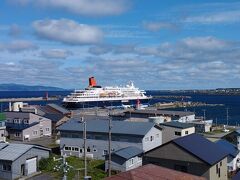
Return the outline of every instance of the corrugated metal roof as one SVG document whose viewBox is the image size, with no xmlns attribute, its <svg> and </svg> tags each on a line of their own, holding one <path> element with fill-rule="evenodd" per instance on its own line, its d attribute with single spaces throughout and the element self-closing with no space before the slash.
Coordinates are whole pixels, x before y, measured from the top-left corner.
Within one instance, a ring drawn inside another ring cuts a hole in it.
<svg viewBox="0 0 240 180">
<path fill-rule="evenodd" d="M 0 160 L 4 160 L 13 161 L 29 150 L 34 147 L 47 150 L 51 151 L 49 149 L 38 146 L 26 144 L 22 144 L 6 143 L 0 143 Z"/>
<path fill-rule="evenodd" d="M 111 132 L 114 134 L 120 134 L 139 135 L 144 136 L 151 128 L 155 126 L 155 124 L 154 123 L 146 122 L 138 122 L 118 121 L 112 121 L 112 127 Z M 105 120 L 87 120 L 87 132 L 93 132 L 104 133 L 108 133 L 109 129 L 109 122 Z M 83 123 L 79 122 L 81 121 L 77 119 L 72 119 L 62 125 L 58 128 L 61 131 L 78 131 L 82 132 L 83 130 Z"/>
<path fill-rule="evenodd" d="M 214 142 L 222 148 L 226 150 L 232 157 L 236 157 L 239 152 L 239 149 L 238 151 L 237 146 L 225 140 L 221 139 L 219 140 L 216 142 Z"/>
<path fill-rule="evenodd" d="M 169 122 L 168 122 L 160 124 L 160 125 L 165 126 L 172 127 L 176 128 L 183 129 L 194 127 L 194 125 L 193 124 L 185 123 L 184 123 L 173 121 Z"/>
<path fill-rule="evenodd" d="M 54 109 L 62 113 L 62 114 L 66 114 L 70 113 L 70 111 L 64 108 L 63 107 L 56 104 L 49 104 L 46 106 L 49 106 Z"/>
<path fill-rule="evenodd" d="M 184 149 L 197 157 L 203 161 L 211 165 L 213 165 L 221 160 L 228 155 L 228 152 L 222 148 L 218 145 L 210 141 L 198 134 L 190 134 L 190 135 L 178 138 L 172 141 L 173 142 Z"/>
<path fill-rule="evenodd" d="M 178 116 L 182 117 L 185 116 L 192 115 L 196 114 L 194 112 L 184 111 L 177 111 L 161 110 L 128 110 L 130 111 L 126 111 L 125 113 L 140 114 L 145 114 L 160 115 Z"/>
<path fill-rule="evenodd" d="M 128 146 L 130 147 L 123 148 L 116 151 L 111 154 L 114 154 L 123 158 L 127 160 L 131 158 L 139 155 L 143 153 L 143 151 L 142 150 L 138 148 L 133 146 Z"/>
<path fill-rule="evenodd" d="M 197 176 L 182 172 L 170 169 L 155 165 L 151 164 L 148 164 L 143 166 L 124 172 L 123 172 L 113 176 L 105 178 L 105 180 L 167 180 L 165 179 L 172 180 L 206 180 L 206 178 Z"/>
</svg>

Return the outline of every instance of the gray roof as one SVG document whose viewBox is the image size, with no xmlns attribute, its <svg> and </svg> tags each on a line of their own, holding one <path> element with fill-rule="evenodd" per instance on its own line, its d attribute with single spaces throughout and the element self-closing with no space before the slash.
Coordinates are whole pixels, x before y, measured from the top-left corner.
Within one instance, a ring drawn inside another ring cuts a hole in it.
<svg viewBox="0 0 240 180">
<path fill-rule="evenodd" d="M 56 104 L 50 104 L 46 105 L 48 106 L 62 113 L 62 114 L 66 114 L 70 113 L 70 111 L 64 108 L 63 107 Z"/>
<path fill-rule="evenodd" d="M 147 134 L 152 127 L 155 127 L 161 129 L 159 126 L 155 125 L 155 123 L 145 122 L 138 122 L 120 121 L 112 121 L 112 127 L 111 132 L 114 134 L 119 134 L 138 135 L 143 136 Z M 107 133 L 108 133 L 109 127 L 109 122 L 105 120 L 87 120 L 87 132 Z M 62 125 L 58 128 L 61 131 L 77 131 L 82 132 L 83 130 L 83 123 L 81 123 L 79 119 L 72 119 Z"/>
<path fill-rule="evenodd" d="M 172 127 L 181 129 L 185 129 L 189 128 L 194 127 L 194 125 L 187 123 L 183 123 L 175 121 L 172 121 L 170 122 L 163 123 L 160 125 L 165 126 Z"/>
<path fill-rule="evenodd" d="M 177 111 L 161 110 L 131 110 L 129 111 L 124 112 L 126 113 L 130 113 L 134 114 L 132 113 L 139 114 L 145 114 L 158 115 L 162 115 L 177 116 L 181 117 L 190 115 L 194 115 L 195 114 L 194 112 L 186 111 Z"/>
<path fill-rule="evenodd" d="M 143 151 L 142 150 L 138 148 L 133 146 L 128 146 L 130 147 L 123 148 L 116 151 L 112 153 L 112 155 L 116 155 L 123 158 L 127 160 L 133 157 L 135 157 L 143 153 Z"/>
<path fill-rule="evenodd" d="M 32 148 L 38 148 L 50 151 L 51 150 L 43 147 L 33 145 L 23 144 L 6 143 L 0 143 L 0 160 L 4 160 L 13 161 L 15 160 L 22 155 Z"/>
</svg>

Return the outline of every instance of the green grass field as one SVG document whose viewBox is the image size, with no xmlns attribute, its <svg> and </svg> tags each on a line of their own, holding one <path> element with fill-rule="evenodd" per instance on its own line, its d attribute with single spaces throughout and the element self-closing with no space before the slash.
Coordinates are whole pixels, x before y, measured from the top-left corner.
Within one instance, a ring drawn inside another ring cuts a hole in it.
<svg viewBox="0 0 240 180">
<path fill-rule="evenodd" d="M 84 171 L 84 170 L 81 168 L 84 168 L 84 161 L 82 158 L 72 157 L 67 157 L 66 160 L 68 164 L 69 165 L 73 167 L 74 168 L 70 168 L 67 174 L 67 178 L 70 180 L 77 179 L 79 173 L 80 179 L 83 179 Z M 93 177 L 91 179 L 98 180 L 105 178 L 107 175 L 104 170 L 104 161 L 102 160 L 88 160 L 88 175 Z M 59 165 L 59 162 L 55 161 L 53 161 L 53 157 L 51 157 L 47 159 L 42 159 L 39 163 L 39 167 L 42 172 L 48 173 L 55 177 L 57 179 L 59 179 L 63 177 L 63 172 L 62 170 L 56 171 L 55 172 L 54 167 Z M 83 170 L 77 171 L 77 170 L 77 169 L 81 169 Z M 58 158 L 60 157 L 55 157 Z"/>
</svg>

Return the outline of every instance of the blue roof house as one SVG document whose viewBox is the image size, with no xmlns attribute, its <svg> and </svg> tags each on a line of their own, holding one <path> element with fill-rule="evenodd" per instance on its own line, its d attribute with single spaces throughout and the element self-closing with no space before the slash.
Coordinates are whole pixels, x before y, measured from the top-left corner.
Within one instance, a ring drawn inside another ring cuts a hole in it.
<svg viewBox="0 0 240 180">
<path fill-rule="evenodd" d="M 162 134 L 161 127 L 153 123 L 145 122 L 139 122 L 117 121 L 112 121 L 111 136 L 111 151 L 113 152 L 126 147 L 131 146 L 136 147 L 145 152 L 150 150 L 162 144 Z M 101 159 L 105 160 L 105 155 L 109 153 L 108 150 L 108 136 L 109 128 L 108 119 L 103 120 L 91 119 L 91 118 L 86 120 L 87 141 L 87 156 L 90 158 Z M 83 139 L 83 123 L 78 119 L 72 119 L 65 123 L 58 128 L 60 132 L 60 147 L 63 153 L 70 156 L 71 155 L 82 157 L 83 155 L 84 142 Z"/>
<path fill-rule="evenodd" d="M 123 148 L 112 153 L 111 154 L 111 169 L 116 171 L 123 172 L 142 166 L 142 156 L 143 152 L 142 150 L 138 148 L 133 146 L 128 146 L 130 147 Z M 105 171 L 109 170 L 108 169 L 109 157 L 107 154 L 105 157 Z"/>
<path fill-rule="evenodd" d="M 190 135 L 178 138 L 171 141 L 160 146 L 145 153 L 143 159 L 143 164 L 148 164 L 150 163 L 176 170 L 189 173 L 195 175 L 204 177 L 209 180 L 227 180 L 227 160 L 228 152 L 224 149 L 220 147 L 216 144 L 208 140 L 202 136 L 197 134 L 190 134 Z"/>
<path fill-rule="evenodd" d="M 227 158 L 227 161 L 228 171 L 236 171 L 240 166 L 240 150 L 239 152 L 240 147 L 237 146 L 225 140 L 221 139 L 222 140 L 219 140 L 215 143 L 218 145 L 222 148 L 226 150 L 229 154 Z"/>
</svg>

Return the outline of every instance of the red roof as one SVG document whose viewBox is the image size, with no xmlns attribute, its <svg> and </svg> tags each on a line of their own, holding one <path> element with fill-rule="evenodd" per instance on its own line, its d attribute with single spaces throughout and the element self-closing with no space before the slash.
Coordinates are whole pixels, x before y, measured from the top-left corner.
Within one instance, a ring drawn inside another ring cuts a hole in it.
<svg viewBox="0 0 240 180">
<path fill-rule="evenodd" d="M 106 180 L 150 180 L 206 180 L 206 178 L 193 175 L 178 171 L 170 169 L 155 165 L 151 164 L 148 164 L 143 166 L 129 171 L 123 172 L 113 176 L 106 178 Z"/>
</svg>

